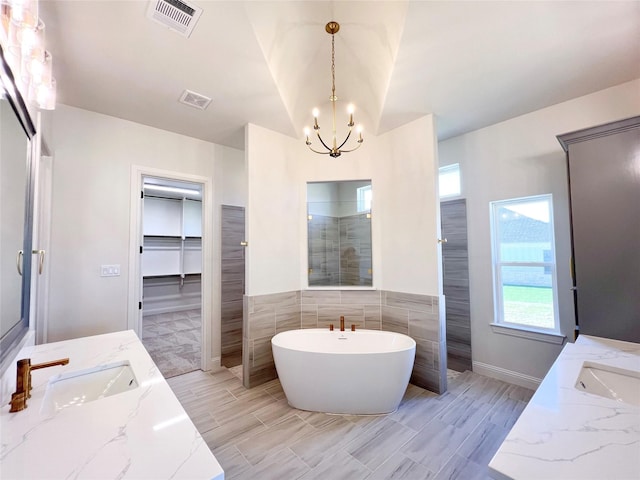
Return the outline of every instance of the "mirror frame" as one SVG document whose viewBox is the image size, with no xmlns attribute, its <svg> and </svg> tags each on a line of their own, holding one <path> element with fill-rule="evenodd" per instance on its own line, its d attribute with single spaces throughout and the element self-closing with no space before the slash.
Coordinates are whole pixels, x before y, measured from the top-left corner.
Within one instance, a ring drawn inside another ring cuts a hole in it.
<svg viewBox="0 0 640 480">
<path fill-rule="evenodd" d="M 21 318 L 0 340 L 0 365 L 4 363 L 7 357 L 28 333 L 29 327 L 32 257 L 33 213 L 34 184 L 33 140 L 36 130 L 30 114 L 22 95 L 17 88 L 14 76 L 4 56 L 4 51 L 0 44 L 0 73 L 1 87 L 4 91 L 4 95 L 12 108 L 27 137 L 26 180 L 25 191 L 23 245 L 23 251 L 29 254 L 23 254 L 21 301 Z"/>
</svg>

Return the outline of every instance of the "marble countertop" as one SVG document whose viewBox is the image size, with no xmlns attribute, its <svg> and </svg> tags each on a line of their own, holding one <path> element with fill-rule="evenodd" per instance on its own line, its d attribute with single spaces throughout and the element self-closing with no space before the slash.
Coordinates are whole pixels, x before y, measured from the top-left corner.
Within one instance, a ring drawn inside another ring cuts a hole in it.
<svg viewBox="0 0 640 480">
<path fill-rule="evenodd" d="M 125 479 L 224 479 L 223 470 L 209 449 L 138 338 L 133 331 L 120 332 L 23 348 L 18 358 L 30 358 L 33 364 L 69 357 L 69 364 L 32 371 L 32 396 L 28 401 L 28 409 L 15 413 L 9 413 L 9 405 L 3 405 L 0 414 L 0 474 L 3 479 L 42 479 L 46 478 Z M 139 384 L 138 388 L 77 406 L 65 408 L 52 414 L 44 413 L 43 400 L 49 377 L 128 359 Z"/>
<path fill-rule="evenodd" d="M 551 480 L 590 479 L 625 480 L 640 479 L 640 407 L 580 391 L 573 387 L 585 361 L 640 372 L 640 344 L 581 335 L 574 344 L 567 344 L 505 440 L 489 464 L 490 474 L 497 479 L 540 479 Z"/>
</svg>

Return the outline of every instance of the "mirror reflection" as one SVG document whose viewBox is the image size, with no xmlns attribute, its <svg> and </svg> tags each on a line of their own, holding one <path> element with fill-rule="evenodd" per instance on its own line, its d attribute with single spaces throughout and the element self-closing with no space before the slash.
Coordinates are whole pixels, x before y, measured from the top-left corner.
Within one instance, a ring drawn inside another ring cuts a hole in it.
<svg viewBox="0 0 640 480">
<path fill-rule="evenodd" d="M 23 249 L 23 243 L 25 212 L 26 163 L 27 157 L 28 139 L 26 135 L 2 89 L 3 94 L 0 103 L 0 219 L 1 223 L 0 236 L 0 291 L 0 337 L 5 338 L 9 332 L 21 325 L 21 306 L 22 278 L 19 274 L 16 265 L 16 258 L 19 251 Z"/>
<path fill-rule="evenodd" d="M 372 189 L 371 180 L 317 182 L 307 183 L 308 260 L 308 286 L 327 286 L 331 287 L 352 286 L 373 286 L 372 263 L 371 216 Z"/>
</svg>

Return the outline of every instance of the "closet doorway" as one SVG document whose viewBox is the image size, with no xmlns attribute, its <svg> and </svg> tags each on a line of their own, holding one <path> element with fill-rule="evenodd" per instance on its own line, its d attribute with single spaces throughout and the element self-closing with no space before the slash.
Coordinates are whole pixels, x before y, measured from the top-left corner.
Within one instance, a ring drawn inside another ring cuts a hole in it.
<svg viewBox="0 0 640 480">
<path fill-rule="evenodd" d="M 140 333 L 142 342 L 163 375 L 167 378 L 200 369 L 202 364 L 203 327 L 202 290 L 203 184 L 150 176 L 142 176 L 141 212 L 142 216 L 141 280 L 142 302 Z"/>
</svg>

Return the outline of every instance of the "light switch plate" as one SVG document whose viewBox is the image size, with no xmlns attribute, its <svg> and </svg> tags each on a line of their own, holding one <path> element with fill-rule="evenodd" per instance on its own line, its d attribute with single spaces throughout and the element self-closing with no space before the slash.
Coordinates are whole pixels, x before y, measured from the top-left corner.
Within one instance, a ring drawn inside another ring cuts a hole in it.
<svg viewBox="0 0 640 480">
<path fill-rule="evenodd" d="M 101 268 L 101 277 L 109 277 L 120 276 L 120 265 L 102 265 Z"/>
</svg>

